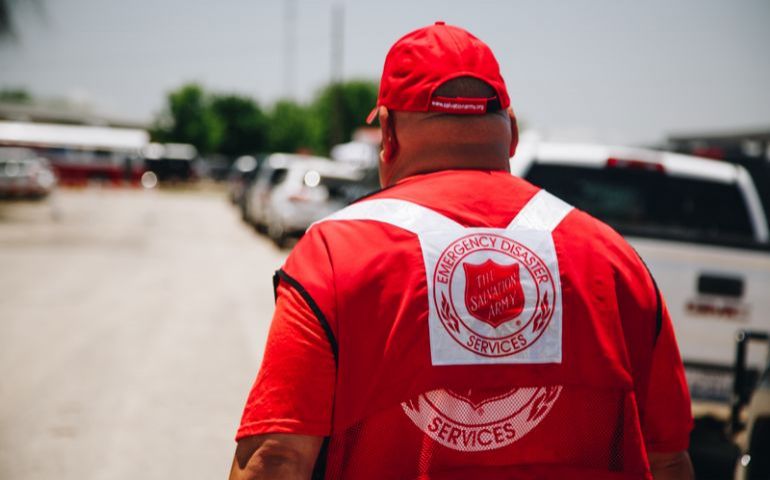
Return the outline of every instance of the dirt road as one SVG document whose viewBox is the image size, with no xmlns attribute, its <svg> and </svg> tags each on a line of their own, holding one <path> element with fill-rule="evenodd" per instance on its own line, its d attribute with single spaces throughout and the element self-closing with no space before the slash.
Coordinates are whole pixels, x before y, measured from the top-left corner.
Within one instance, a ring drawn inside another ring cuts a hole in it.
<svg viewBox="0 0 770 480">
<path fill-rule="evenodd" d="M 0 202 L 0 447 L 0 479 L 209 479 L 226 477 L 234 446 L 233 437 L 247 391 L 257 368 L 272 309 L 271 275 L 286 256 L 242 224 L 223 194 L 89 189 L 81 191 L 60 191 L 49 202 Z"/>
</svg>

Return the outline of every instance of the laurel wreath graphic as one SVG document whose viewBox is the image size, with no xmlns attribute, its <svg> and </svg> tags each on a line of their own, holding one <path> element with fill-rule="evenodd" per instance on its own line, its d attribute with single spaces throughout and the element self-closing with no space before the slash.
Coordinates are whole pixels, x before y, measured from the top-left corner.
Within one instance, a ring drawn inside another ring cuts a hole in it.
<svg viewBox="0 0 770 480">
<path fill-rule="evenodd" d="M 441 318 L 448 327 L 457 333 L 459 333 L 459 325 L 460 321 L 457 317 L 453 312 L 447 299 L 444 292 L 442 292 L 442 296 L 441 307 L 439 313 Z"/>
<path fill-rule="evenodd" d="M 539 311 L 536 314 L 533 319 L 533 334 L 539 331 L 545 326 L 553 308 L 548 299 L 548 292 L 544 292 L 543 301 L 541 302 Z"/>
<path fill-rule="evenodd" d="M 549 386 L 541 393 L 538 396 L 535 400 L 531 409 L 527 420 L 529 421 L 536 420 L 545 414 L 556 399 L 561 389 L 561 386 Z"/>
<path fill-rule="evenodd" d="M 419 396 L 408 399 L 404 404 L 405 406 L 411 410 L 415 412 L 419 412 L 420 411 L 419 402 Z"/>
</svg>

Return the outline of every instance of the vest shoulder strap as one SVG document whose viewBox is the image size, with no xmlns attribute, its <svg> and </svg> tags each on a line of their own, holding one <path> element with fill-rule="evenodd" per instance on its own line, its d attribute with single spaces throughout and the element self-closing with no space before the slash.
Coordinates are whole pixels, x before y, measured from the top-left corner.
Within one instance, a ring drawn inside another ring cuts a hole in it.
<svg viewBox="0 0 770 480">
<path fill-rule="evenodd" d="M 573 208 L 570 204 L 567 203 L 543 189 L 541 189 L 519 212 L 506 229 L 525 228 L 534 230 L 553 231 Z"/>
<path fill-rule="evenodd" d="M 321 222 L 347 220 L 368 220 L 386 223 L 419 235 L 436 231 L 446 232 L 461 231 L 464 227 L 453 220 L 431 209 L 408 201 L 396 199 L 372 199 L 351 205 L 313 224 L 311 228 Z M 504 230 L 525 229 L 547 231 L 553 231 L 573 208 L 572 206 L 544 190 L 540 190 L 521 210 Z"/>
</svg>

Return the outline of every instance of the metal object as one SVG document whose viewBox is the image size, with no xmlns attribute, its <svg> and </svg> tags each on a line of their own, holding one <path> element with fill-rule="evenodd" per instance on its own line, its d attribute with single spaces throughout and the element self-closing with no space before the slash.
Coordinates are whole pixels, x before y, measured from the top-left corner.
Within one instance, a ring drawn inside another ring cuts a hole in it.
<svg viewBox="0 0 770 480">
<path fill-rule="evenodd" d="M 742 430 L 744 426 L 740 419 L 740 413 L 743 407 L 747 405 L 751 397 L 754 385 L 750 378 L 749 371 L 746 365 L 747 350 L 750 342 L 770 342 L 770 334 L 763 332 L 743 330 L 739 330 L 736 334 L 735 339 L 736 343 L 734 371 L 733 396 L 731 408 L 730 429 L 733 435 Z"/>
</svg>

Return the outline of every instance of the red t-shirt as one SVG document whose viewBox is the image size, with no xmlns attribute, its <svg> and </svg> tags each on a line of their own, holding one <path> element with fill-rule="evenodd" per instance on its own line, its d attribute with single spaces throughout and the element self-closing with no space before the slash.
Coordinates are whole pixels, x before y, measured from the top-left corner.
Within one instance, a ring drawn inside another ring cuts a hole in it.
<svg viewBox="0 0 770 480">
<path fill-rule="evenodd" d="M 535 428 L 528 434 L 530 446 L 520 439 L 513 445 L 522 452 L 533 452 L 551 435 L 563 435 L 564 422 L 590 425 L 604 401 L 598 397 L 583 419 L 573 404 L 589 398 L 568 385 L 585 384 L 601 391 L 605 376 L 617 376 L 618 382 L 628 381 L 633 416 L 626 411 L 627 430 L 640 429 L 647 451 L 668 452 L 687 449 L 691 422 L 689 396 L 669 314 L 646 269 L 633 251 L 613 230 L 585 214 L 572 209 L 552 233 L 563 295 L 563 351 L 532 354 L 533 364 L 467 366 L 468 355 L 495 355 L 494 349 L 517 348 L 517 343 L 544 343 L 537 338 L 514 337 L 509 343 L 487 343 L 472 335 L 463 339 L 474 351 L 455 362 L 425 340 L 413 347 L 407 339 L 423 335 L 424 323 L 403 321 L 426 318 L 426 267 L 421 263 L 420 246 L 412 232 L 366 220 L 326 222 L 314 226 L 295 248 L 283 268 L 276 292 L 276 308 L 260 372 L 249 396 L 236 438 L 268 433 L 290 433 L 358 439 L 362 443 L 372 442 L 356 432 L 364 431 L 359 424 L 375 412 L 385 412 L 378 421 L 391 426 L 373 437 L 383 445 L 401 441 L 406 445 L 418 430 L 401 416 L 420 410 L 415 395 L 429 390 L 429 386 L 452 386 L 447 391 L 461 408 L 465 401 L 481 412 L 491 399 L 474 400 L 472 393 L 460 394 L 464 379 L 512 376 L 526 377 L 525 386 L 540 378 L 544 385 L 566 385 L 549 421 L 533 427 L 501 423 L 498 427 L 465 433 L 435 418 L 424 426 L 425 435 L 413 438 L 417 449 L 423 443 L 476 445 L 476 452 L 443 452 L 442 446 L 430 446 L 429 461 L 421 457 L 414 472 L 428 479 L 432 470 L 463 466 L 465 474 L 473 471 L 474 461 L 500 466 L 483 445 L 503 440 L 516 429 Z M 366 200 L 396 199 L 426 207 L 465 227 L 504 228 L 539 193 L 537 188 L 504 172 L 445 171 L 408 178 Z M 472 314 L 495 329 L 528 307 L 511 300 L 500 313 L 487 305 Z M 478 261 L 463 272 L 480 284 L 498 274 L 517 279 L 525 273 Z M 579 448 L 566 465 L 558 465 L 559 451 L 543 456 L 552 469 L 532 472 L 561 475 L 580 458 Z M 377 311 L 370 328 L 362 328 L 350 311 Z M 559 395 L 559 390 L 544 390 L 531 396 L 537 401 Z M 466 287 L 468 306 L 485 300 Z M 368 280 L 379 284 L 364 294 L 356 289 Z M 538 309 L 550 306 L 547 295 L 538 294 Z M 579 318 L 591 318 L 590 328 L 576 328 Z M 422 401 L 450 398 L 427 394 Z M 591 431 L 576 433 L 577 437 L 591 438 Z M 340 462 L 360 462 L 347 454 Z M 354 273 L 358 264 L 367 265 L 363 272 Z M 402 408 L 388 409 L 403 399 Z M 493 392 L 494 379 L 486 383 Z M 631 440 L 623 448 L 634 448 Z"/>
</svg>

